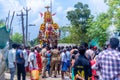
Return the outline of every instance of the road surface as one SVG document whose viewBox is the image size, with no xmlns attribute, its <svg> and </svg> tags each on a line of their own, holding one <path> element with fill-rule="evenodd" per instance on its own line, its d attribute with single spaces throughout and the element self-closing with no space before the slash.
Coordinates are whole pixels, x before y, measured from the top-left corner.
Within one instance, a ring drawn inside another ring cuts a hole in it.
<svg viewBox="0 0 120 80">
<path fill-rule="evenodd" d="M 60 74 L 59 76 L 58 74 L 57 78 L 50 77 L 46 78 L 41 79 L 43 78 L 40 78 L 40 80 L 61 80 Z M 5 74 L 5 78 L 6 80 L 10 80 L 10 75 L 7 71 Z M 26 80 L 30 80 L 30 77 L 28 73 L 26 79 Z M 17 77 L 16 74 L 14 80 L 17 80 Z"/>
</svg>

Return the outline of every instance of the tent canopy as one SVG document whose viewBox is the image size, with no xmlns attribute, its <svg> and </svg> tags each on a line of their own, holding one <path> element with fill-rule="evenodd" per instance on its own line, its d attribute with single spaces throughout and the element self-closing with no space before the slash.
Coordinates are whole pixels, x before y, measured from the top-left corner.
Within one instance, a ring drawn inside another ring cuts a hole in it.
<svg viewBox="0 0 120 80">
<path fill-rule="evenodd" d="M 10 29 L 9 31 L 9 29 L 7 30 L 6 26 L 2 26 L 4 27 L 0 27 L 0 49 L 3 49 L 6 45 L 6 44 L 9 40 Z"/>
</svg>

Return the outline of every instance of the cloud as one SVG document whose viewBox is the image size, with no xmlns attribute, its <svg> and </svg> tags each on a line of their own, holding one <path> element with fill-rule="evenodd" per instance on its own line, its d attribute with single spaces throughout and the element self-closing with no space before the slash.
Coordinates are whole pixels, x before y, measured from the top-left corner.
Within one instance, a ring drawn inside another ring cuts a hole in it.
<svg viewBox="0 0 120 80">
<path fill-rule="evenodd" d="M 20 10 L 24 8 L 23 7 L 29 6 L 27 7 L 32 9 L 31 10 L 30 12 L 29 10 L 29 24 L 35 24 L 37 25 L 33 28 L 32 26 L 30 30 L 29 30 L 31 33 L 31 38 L 33 39 L 34 36 L 35 38 L 38 34 L 39 26 L 43 21 L 43 18 L 40 17 L 40 12 L 44 12 L 47 10 L 44 8 L 46 5 L 50 5 L 50 2 L 51 0 L 0 0 L 0 5 L 1 11 L 0 9 L 1 15 L 0 17 L 1 19 L 7 17 L 9 9 L 11 12 L 16 11 L 17 14 L 20 14 Z M 53 17 L 54 21 L 60 25 L 62 26 L 68 23 L 68 19 L 67 21 L 66 16 L 67 11 L 74 10 L 74 7 L 72 7 L 73 3 L 75 3 L 79 1 L 86 3 L 89 3 L 89 5 L 93 15 L 97 13 L 104 12 L 106 11 L 106 5 L 104 4 L 104 0 L 73 0 L 67 1 L 69 0 L 64 1 L 60 0 L 52 0 L 53 3 L 53 12 L 54 12 L 58 13 L 54 16 Z M 15 19 L 13 21 L 14 31 L 18 31 L 21 32 L 20 27 L 21 29 L 21 19 L 20 17 L 16 17 L 15 15 L 15 18 L 19 19 L 19 21 Z M 19 26 L 18 24 L 19 22 Z M 69 2 L 71 3 L 68 3 Z M 69 4 L 66 4 L 67 3 Z"/>
<path fill-rule="evenodd" d="M 22 8 L 22 7 L 19 2 L 18 0 L 0 0 L 0 3 L 3 8 L 4 12 L 4 13 L 8 13 L 9 9 L 11 12 L 21 10 Z"/>
<path fill-rule="evenodd" d="M 60 18 L 58 16 L 54 16 L 53 19 L 55 23 L 56 23 L 60 22 Z"/>
<path fill-rule="evenodd" d="M 105 12 L 107 11 L 108 7 L 104 2 L 104 0 L 89 0 L 89 4 L 93 14 L 95 14 L 95 15 L 100 13 Z"/>
<path fill-rule="evenodd" d="M 31 8 L 32 11 L 33 13 L 32 14 L 35 14 L 41 11 L 43 11 L 44 8 L 46 5 L 50 5 L 50 0 L 22 0 L 22 1 L 21 0 L 0 0 L 0 4 L 2 6 L 2 9 L 4 13 L 8 13 L 9 10 L 12 12 L 15 11 L 17 12 L 24 8 L 23 7 L 26 7 L 27 6 L 28 8 Z M 54 2 L 54 0 L 52 0 Z M 24 3 L 22 1 L 24 1 Z M 27 2 L 25 3 L 25 2 Z"/>
<path fill-rule="evenodd" d="M 63 8 L 64 7 L 61 6 L 57 7 L 57 11 L 56 9 L 57 13 L 61 13 L 63 9 Z"/>
<path fill-rule="evenodd" d="M 33 13 L 34 14 L 40 12 L 44 10 L 45 6 L 50 6 L 50 0 L 26 0 L 27 2 L 27 6 L 32 9 Z M 52 0 L 53 2 L 55 1 L 53 0 Z"/>
<path fill-rule="evenodd" d="M 43 22 L 43 17 L 41 18 L 39 14 L 38 17 L 31 23 L 35 24 L 39 24 Z"/>
<path fill-rule="evenodd" d="M 35 18 L 30 20 L 33 22 L 31 23 L 38 24 L 39 24 L 43 22 L 43 16 L 41 19 L 40 12 L 43 13 L 46 11 L 45 6 L 49 6 L 50 4 L 50 0 L 27 0 L 27 5 L 30 9 L 31 7 L 31 11 L 29 15 L 33 15 L 31 16 Z M 55 1 L 53 0 L 52 0 L 53 2 Z M 36 16 L 37 16 L 37 17 L 36 18 Z"/>
<path fill-rule="evenodd" d="M 43 4 L 41 0 L 37 1 L 39 0 L 27 0 L 27 4 L 28 8 L 31 8 L 33 12 L 33 14 L 37 13 L 38 12 L 42 9 L 44 4 Z"/>
<path fill-rule="evenodd" d="M 63 12 L 67 13 L 69 11 L 74 10 L 74 7 L 69 7 Z"/>
</svg>

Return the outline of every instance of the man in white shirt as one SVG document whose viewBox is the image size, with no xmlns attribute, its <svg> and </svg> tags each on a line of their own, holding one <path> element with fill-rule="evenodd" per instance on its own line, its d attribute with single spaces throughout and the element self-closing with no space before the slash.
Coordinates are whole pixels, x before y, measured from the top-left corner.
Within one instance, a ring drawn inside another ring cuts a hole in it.
<svg viewBox="0 0 120 80">
<path fill-rule="evenodd" d="M 12 47 L 13 48 L 9 50 L 8 57 L 8 66 L 10 70 L 11 77 L 10 80 L 14 80 L 14 77 L 16 65 L 16 59 L 15 61 L 16 57 L 16 49 L 17 45 L 15 44 L 13 44 Z"/>
<path fill-rule="evenodd" d="M 29 66 L 28 65 L 28 58 L 27 47 L 24 47 L 23 54 L 25 61 L 25 67 Z"/>
<path fill-rule="evenodd" d="M 67 70 L 68 66 L 67 68 L 67 58 L 66 49 L 64 49 L 60 56 L 61 60 L 61 73 L 62 77 L 61 75 L 62 79 L 63 80 L 64 80 L 64 75 Z"/>
<path fill-rule="evenodd" d="M 34 48 L 32 48 L 30 53 L 28 59 L 30 70 L 37 69 L 38 69 L 37 63 L 36 56 L 34 52 Z"/>
</svg>

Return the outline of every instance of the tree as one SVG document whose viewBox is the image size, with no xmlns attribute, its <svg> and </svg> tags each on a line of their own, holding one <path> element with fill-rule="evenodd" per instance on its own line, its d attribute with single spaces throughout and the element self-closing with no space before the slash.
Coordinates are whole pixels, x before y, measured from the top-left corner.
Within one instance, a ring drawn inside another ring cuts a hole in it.
<svg viewBox="0 0 120 80">
<path fill-rule="evenodd" d="M 120 1 L 118 0 L 105 0 L 105 2 L 108 6 L 108 11 L 106 13 L 102 13 L 95 19 L 96 20 L 91 23 L 91 28 L 90 26 L 87 30 L 87 34 L 92 41 L 92 39 L 96 39 L 96 38 L 100 41 L 98 41 L 100 46 L 103 46 L 108 39 L 109 35 L 108 34 L 110 33 L 107 33 L 107 30 L 109 26 L 113 23 L 113 20 L 112 20 L 114 17 L 114 26 L 118 28 L 119 30 L 120 26 Z"/>
<path fill-rule="evenodd" d="M 109 7 L 108 12 L 107 12 L 111 21 L 112 18 L 114 18 L 114 26 L 119 29 L 120 27 L 120 1 L 118 0 L 105 0 L 105 2 Z M 112 21 L 111 22 L 112 24 Z"/>
<path fill-rule="evenodd" d="M 108 33 L 106 31 L 108 28 L 110 24 L 109 15 L 105 13 L 101 13 L 96 19 L 96 20 L 92 22 L 90 26 L 87 30 L 87 34 L 90 40 L 94 39 L 98 39 L 98 41 L 99 43 L 98 42 L 99 46 L 103 46 L 107 40 L 108 38 Z M 91 21 L 90 20 L 90 22 L 91 22 Z"/>
<path fill-rule="evenodd" d="M 76 9 L 67 12 L 67 16 L 66 16 L 68 20 L 69 20 L 71 24 L 70 31 L 70 35 L 71 41 L 75 41 L 73 42 L 77 44 L 83 41 L 88 41 L 86 33 L 88 26 L 89 28 L 89 24 L 88 21 L 90 17 L 91 19 L 91 14 L 90 9 L 89 9 L 87 4 L 83 4 L 80 2 L 78 2 L 78 3 L 74 5 L 74 8 Z"/>
<path fill-rule="evenodd" d="M 22 34 L 16 33 L 15 34 L 11 36 L 11 38 L 12 42 L 22 44 L 22 39 L 23 41 L 22 37 L 23 39 Z"/>
<path fill-rule="evenodd" d="M 39 40 L 40 39 L 36 38 L 32 40 L 31 39 L 30 44 L 31 46 L 35 46 L 39 44 Z"/>
<path fill-rule="evenodd" d="M 4 20 L 0 20 L 0 27 L 3 27 L 5 25 Z"/>
<path fill-rule="evenodd" d="M 69 31 L 70 27 L 71 26 L 63 26 L 61 27 L 60 28 L 61 34 L 60 38 L 59 43 L 71 43 L 69 32 L 70 30 Z"/>
<path fill-rule="evenodd" d="M 87 25 L 87 21 L 90 17 L 90 13 L 91 14 L 87 4 L 85 4 L 83 5 L 82 3 L 78 2 L 78 3 L 74 5 L 75 10 L 69 11 L 67 13 L 67 17 L 69 21 L 70 21 L 72 25 L 76 25 L 73 27 L 80 28 L 84 33 L 85 31 L 88 26 Z"/>
</svg>

